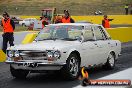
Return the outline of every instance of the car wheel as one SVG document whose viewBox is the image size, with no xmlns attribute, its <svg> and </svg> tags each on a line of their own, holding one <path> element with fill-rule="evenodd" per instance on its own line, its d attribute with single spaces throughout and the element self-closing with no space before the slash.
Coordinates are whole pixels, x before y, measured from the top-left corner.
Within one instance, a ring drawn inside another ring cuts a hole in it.
<svg viewBox="0 0 132 88">
<path fill-rule="evenodd" d="M 27 76 L 29 72 L 29 71 L 18 69 L 13 68 L 10 64 L 10 71 L 13 77 L 20 79 L 25 79 Z"/>
<path fill-rule="evenodd" d="M 23 23 L 22 22 L 22 26 L 26 27 L 27 26 Z"/>
<path fill-rule="evenodd" d="M 62 73 L 64 78 L 71 80 L 73 80 L 77 78 L 79 73 L 80 63 L 78 58 L 76 54 L 72 53 L 69 57 L 66 62 L 66 64 L 62 69 Z"/>
<path fill-rule="evenodd" d="M 104 66 L 105 69 L 109 70 L 114 69 L 115 65 L 115 55 L 111 52 L 108 57 L 107 61 Z"/>
</svg>

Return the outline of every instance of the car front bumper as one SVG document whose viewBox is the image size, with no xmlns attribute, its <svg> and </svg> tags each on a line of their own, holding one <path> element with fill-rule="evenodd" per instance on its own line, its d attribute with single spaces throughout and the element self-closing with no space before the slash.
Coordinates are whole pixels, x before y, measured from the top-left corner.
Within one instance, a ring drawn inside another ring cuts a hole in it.
<svg viewBox="0 0 132 88">
<path fill-rule="evenodd" d="M 14 61 L 8 61 L 7 59 L 6 63 L 11 65 L 14 69 L 21 69 L 25 70 L 36 71 L 37 69 L 37 71 L 41 70 L 39 71 L 43 70 L 41 71 L 47 70 L 45 71 L 55 70 L 59 70 L 67 63 L 62 63 L 58 62 L 60 63 L 46 62 L 41 62 L 27 61 L 16 61 L 18 62 Z"/>
</svg>

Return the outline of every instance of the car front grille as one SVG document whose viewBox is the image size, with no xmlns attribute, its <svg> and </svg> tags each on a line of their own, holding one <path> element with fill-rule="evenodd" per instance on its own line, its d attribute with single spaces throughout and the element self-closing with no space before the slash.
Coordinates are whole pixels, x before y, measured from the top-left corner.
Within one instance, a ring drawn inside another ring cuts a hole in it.
<svg viewBox="0 0 132 88">
<path fill-rule="evenodd" d="M 47 52 L 45 51 L 46 52 L 42 51 L 20 51 L 20 55 L 23 59 L 24 60 L 47 60 Z"/>
</svg>

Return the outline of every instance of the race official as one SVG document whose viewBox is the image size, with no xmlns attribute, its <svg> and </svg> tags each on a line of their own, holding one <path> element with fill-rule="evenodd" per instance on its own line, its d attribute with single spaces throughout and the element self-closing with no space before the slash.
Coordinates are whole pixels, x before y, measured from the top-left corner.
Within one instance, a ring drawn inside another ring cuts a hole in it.
<svg viewBox="0 0 132 88">
<path fill-rule="evenodd" d="M 14 46 L 14 42 L 13 44 L 14 40 L 14 38 L 13 34 L 15 27 L 14 21 L 10 19 L 10 17 L 8 13 L 6 12 L 3 13 L 3 18 L 1 24 L 1 25 L 3 28 L 3 35 L 2 33 L 3 39 L 3 44 L 2 49 L 4 53 L 6 53 L 7 45 L 9 41 L 10 46 Z"/>
<path fill-rule="evenodd" d="M 108 23 L 114 19 L 108 19 L 108 16 L 106 15 L 104 15 L 104 19 L 102 21 L 102 26 L 105 28 L 110 28 L 110 23 Z"/>
<path fill-rule="evenodd" d="M 68 10 L 64 10 L 64 16 L 61 21 L 63 23 L 74 23 L 75 21 L 71 18 L 69 13 Z"/>
<path fill-rule="evenodd" d="M 128 15 L 129 9 L 129 5 L 127 3 L 124 8 L 125 8 L 125 14 Z"/>
<path fill-rule="evenodd" d="M 47 25 L 49 24 L 48 21 L 47 17 L 46 16 L 44 17 L 40 17 L 40 21 L 42 22 L 42 28 L 43 28 Z"/>
</svg>

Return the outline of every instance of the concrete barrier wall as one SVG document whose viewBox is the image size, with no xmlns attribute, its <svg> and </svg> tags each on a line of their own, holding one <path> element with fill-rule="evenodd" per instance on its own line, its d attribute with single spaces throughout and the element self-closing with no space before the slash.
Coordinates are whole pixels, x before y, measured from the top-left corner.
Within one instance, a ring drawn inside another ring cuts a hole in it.
<svg viewBox="0 0 132 88">
<path fill-rule="evenodd" d="M 128 27 L 124 28 L 126 27 L 122 28 L 111 28 L 107 29 L 108 32 L 112 38 L 112 39 L 119 40 L 122 42 L 127 42 L 132 41 L 132 27 L 130 28 L 126 28 Z"/>
<path fill-rule="evenodd" d="M 115 19 L 110 23 L 113 24 L 132 24 L 132 15 L 109 15 L 107 16 L 111 19 Z M 103 15 L 98 16 L 92 15 L 88 15 L 90 16 L 70 16 L 76 21 L 87 21 L 97 24 L 101 24 L 103 17 Z M 28 18 L 35 18 L 40 19 L 40 16 L 19 16 L 23 19 Z"/>
<path fill-rule="evenodd" d="M 111 19 L 115 19 L 109 23 L 112 24 L 132 24 L 132 15 L 111 15 L 107 16 Z M 72 16 L 73 19 L 75 19 L 75 21 L 82 21 L 83 20 L 91 22 L 97 24 L 102 24 L 102 22 L 103 16 Z"/>
<path fill-rule="evenodd" d="M 0 62 L 4 62 L 6 59 L 6 55 L 1 49 L 0 51 Z"/>
<path fill-rule="evenodd" d="M 29 33 L 31 34 L 27 34 L 27 35 L 22 42 L 22 44 L 25 44 L 33 42 L 33 41 L 37 35 L 37 33 Z"/>
</svg>

